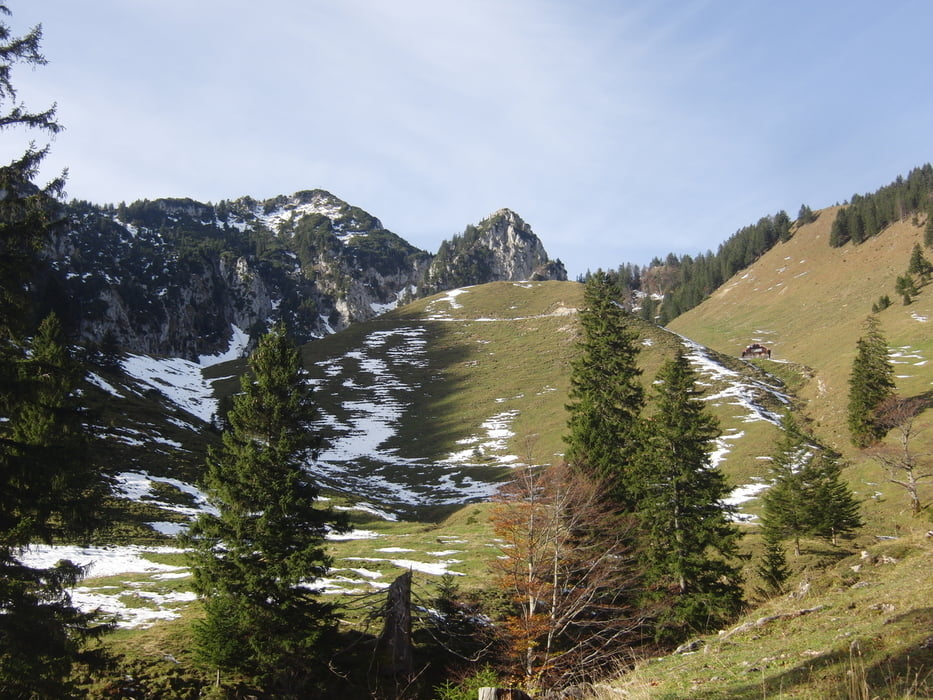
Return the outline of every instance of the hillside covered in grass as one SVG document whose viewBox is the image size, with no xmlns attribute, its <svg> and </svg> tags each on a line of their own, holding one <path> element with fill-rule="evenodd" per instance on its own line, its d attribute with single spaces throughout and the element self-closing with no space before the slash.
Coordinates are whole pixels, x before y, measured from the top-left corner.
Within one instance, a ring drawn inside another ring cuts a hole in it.
<svg viewBox="0 0 933 700">
<path fill-rule="evenodd" d="M 614 681 L 596 685 L 591 691 L 590 700 L 677 700 L 687 698 L 726 700 L 750 700 L 763 698 L 856 699 L 879 698 L 929 698 L 933 692 L 933 582 L 933 545 L 928 537 L 917 535 L 879 543 L 824 565 L 799 580 L 790 593 L 758 605 L 731 626 L 716 634 L 695 638 L 671 656 L 636 661 L 634 669 Z"/>
<path fill-rule="evenodd" d="M 314 384 L 321 415 L 317 426 L 328 442 L 311 469 L 324 486 L 344 495 L 379 503 L 406 516 L 429 517 L 469 501 L 488 498 L 515 465 L 549 464 L 562 459 L 566 430 L 570 367 L 579 335 L 577 312 L 582 301 L 583 285 L 570 282 L 499 282 L 446 292 L 419 301 L 305 346 L 303 355 Z M 740 486 L 761 475 L 754 462 L 762 453 L 788 400 L 781 380 L 733 357 L 716 353 L 656 326 L 633 318 L 640 338 L 639 362 L 647 388 L 661 365 L 679 347 L 687 347 L 703 377 L 710 404 L 724 429 L 717 456 Z M 242 362 L 210 367 L 205 376 L 214 378 L 221 397 L 236 388 L 233 377 L 242 370 Z"/>
<path fill-rule="evenodd" d="M 843 474 L 859 501 L 865 525 L 852 539 L 835 548 L 816 540 L 805 542 L 800 558 L 791 557 L 787 593 L 766 601 L 752 594 L 757 603 L 734 626 L 692 641 L 679 653 L 659 659 L 639 661 L 634 669 L 592 691 L 596 698 L 924 698 L 933 693 L 933 642 L 930 637 L 931 539 L 933 483 L 921 484 L 922 513 L 912 515 L 904 489 L 892 483 L 876 455 L 899 448 L 896 430 L 873 449 L 858 450 L 851 443 L 846 422 L 849 375 L 866 318 L 875 311 L 888 344 L 898 395 L 918 398 L 926 407 L 915 419 L 914 451 L 927 474 L 933 446 L 933 411 L 931 407 L 933 339 L 929 325 L 933 312 L 933 292 L 927 285 L 906 305 L 895 296 L 896 279 L 906 272 L 914 245 L 923 244 L 923 222 L 902 220 L 858 245 L 829 246 L 829 234 L 839 207 L 824 210 L 712 294 L 706 301 L 672 321 L 667 327 L 714 350 L 735 356 L 753 342 L 772 349 L 771 359 L 749 360 L 764 371 L 781 378 L 801 419 L 820 441 L 844 454 Z M 760 546 L 755 526 L 750 527 L 745 545 L 754 558 Z M 886 294 L 897 301 L 878 310 L 877 301 Z"/>
<path fill-rule="evenodd" d="M 913 525 L 909 519 L 901 523 L 905 503 L 903 490 L 885 482 L 882 470 L 869 452 L 853 448 L 846 424 L 848 385 L 857 342 L 864 332 L 864 324 L 880 296 L 895 298 L 896 278 L 906 272 L 914 245 L 923 243 L 923 228 L 910 221 L 900 221 L 857 246 L 830 247 L 828 237 L 837 208 L 821 211 L 815 222 L 800 227 L 788 241 L 776 245 L 771 251 L 711 295 L 704 303 L 674 320 L 668 327 L 714 349 L 733 355 L 752 342 L 761 342 L 772 349 L 772 361 L 760 360 L 760 366 L 785 378 L 798 400 L 798 406 L 818 438 L 844 455 L 851 465 L 845 472 L 856 491 L 868 502 L 865 515 L 890 532 Z M 907 397 L 926 397 L 928 408 L 917 418 L 918 426 L 933 423 L 933 410 L 929 407 L 933 378 L 929 363 L 933 358 L 933 288 L 926 286 L 908 306 L 898 300 L 877 314 L 895 372 L 897 394 Z M 933 429 L 918 434 L 917 454 L 933 452 Z M 926 502 L 933 496 L 933 484 L 926 484 Z"/>
</svg>

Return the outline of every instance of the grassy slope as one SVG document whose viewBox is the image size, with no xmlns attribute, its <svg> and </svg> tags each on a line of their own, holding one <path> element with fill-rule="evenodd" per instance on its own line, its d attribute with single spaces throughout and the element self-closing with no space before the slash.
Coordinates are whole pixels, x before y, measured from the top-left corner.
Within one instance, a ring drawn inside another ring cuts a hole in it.
<svg viewBox="0 0 933 700">
<path fill-rule="evenodd" d="M 933 546 L 925 533 L 930 527 L 929 511 L 917 519 L 907 514 L 905 492 L 887 483 L 875 460 L 850 446 L 845 424 L 848 376 L 863 323 L 878 297 L 887 293 L 896 303 L 878 316 L 894 357 L 898 392 L 904 396 L 929 395 L 933 376 L 926 361 L 933 358 L 933 338 L 928 319 L 933 319 L 933 288 L 926 287 L 912 305 L 903 306 L 893 292 L 896 277 L 906 271 L 911 248 L 922 239 L 922 228 L 903 221 L 858 247 L 829 248 L 828 233 L 836 209 L 827 209 L 815 223 L 804 227 L 726 284 L 700 306 L 672 322 L 669 328 L 712 348 L 734 354 L 753 341 L 763 342 L 774 349 L 774 360 L 755 363 L 781 377 L 793 388 L 816 436 L 844 453 L 849 465 L 844 473 L 862 501 L 866 528 L 855 540 L 836 549 L 810 541 L 801 560 L 791 562 L 797 594 L 782 596 L 753 609 L 738 623 L 752 628 L 702 639 L 699 652 L 646 662 L 616 682 L 601 689 L 599 697 L 656 698 L 807 698 L 930 697 L 933 693 L 933 613 L 928 603 L 933 597 Z M 819 607 L 812 613 L 755 626 L 758 619 Z M 933 453 L 933 430 L 922 434 L 917 452 Z M 926 504 L 933 500 L 933 484 L 923 489 Z M 933 422 L 930 408 L 919 419 L 923 425 Z M 867 560 L 854 553 L 863 547 L 872 554 Z M 902 536 L 895 541 L 875 539 L 893 534 Z M 757 547 L 753 536 L 748 548 Z"/>
<path fill-rule="evenodd" d="M 933 543 L 919 535 L 873 546 L 868 558 L 856 553 L 803 582 L 793 595 L 779 597 L 758 607 L 723 633 L 700 638 L 690 652 L 639 662 L 635 670 L 596 689 L 593 697 L 602 700 L 625 698 L 632 700 L 671 700 L 689 698 L 751 700 L 765 698 L 861 699 L 878 698 L 928 698 L 933 696 L 933 586 Z"/>
<path fill-rule="evenodd" d="M 412 369 L 408 380 L 419 389 L 410 395 L 396 435 L 389 443 L 401 456 L 440 461 L 460 448 L 457 442 L 477 433 L 483 421 L 502 411 L 516 410 L 508 451 L 525 463 L 550 464 L 564 452 L 570 368 L 579 334 L 576 311 L 582 302 L 583 286 L 572 282 L 548 282 L 529 285 L 500 282 L 470 288 L 456 298 L 457 308 L 451 308 L 445 293 L 428 298 L 304 347 L 304 357 L 313 374 L 323 375 L 314 366 L 354 351 L 372 331 L 412 325 L 428 329 L 427 364 Z M 746 433 L 745 438 L 731 442 L 724 468 L 739 484 L 761 471 L 754 459 L 765 453 L 775 430 L 769 423 L 749 424 L 729 402 L 717 402 L 712 406 L 725 431 Z M 632 319 L 644 343 L 639 358 L 646 390 L 664 361 L 670 357 L 681 341 L 666 330 Z M 318 391 L 317 400 L 327 413 L 339 414 L 342 399 L 338 381 Z M 756 368 L 724 355 L 720 360 L 750 378 L 770 380 Z M 708 388 L 711 394 L 722 388 L 714 382 Z"/>
<path fill-rule="evenodd" d="M 528 461 L 548 462 L 562 450 L 560 437 L 564 424 L 563 406 L 568 388 L 569 363 L 576 337 L 574 310 L 582 300 L 581 284 L 554 282 L 525 285 L 502 282 L 473 287 L 457 297 L 457 308 L 452 308 L 443 294 L 430 297 L 305 347 L 305 360 L 309 365 L 344 353 L 358 345 L 373 329 L 412 325 L 426 328 L 428 365 L 412 371 L 410 379 L 422 389 L 414 394 L 392 443 L 403 455 L 438 460 L 462 448 L 456 442 L 476 433 L 482 422 L 503 411 L 515 409 L 521 414 L 512 429 L 527 443 L 530 435 L 538 435 L 533 449 L 513 444 L 513 453 Z M 329 409 L 342 399 L 336 392 L 329 396 L 319 395 L 319 401 Z"/>
<path fill-rule="evenodd" d="M 933 372 L 927 362 L 933 360 L 933 286 L 927 286 L 910 306 L 904 306 L 894 293 L 895 279 L 906 271 L 912 246 L 922 240 L 922 228 L 903 221 L 859 246 L 849 245 L 835 249 L 828 246 L 829 231 L 836 209 L 824 210 L 816 222 L 799 230 L 791 240 L 776 247 L 713 294 L 709 300 L 670 323 L 670 328 L 703 344 L 728 353 L 737 353 L 752 340 L 762 340 L 774 349 L 774 358 L 792 363 L 783 367 L 777 362 L 760 362 L 761 366 L 797 373 L 800 385 L 796 392 L 817 436 L 844 454 L 851 464 L 846 473 L 857 492 L 867 499 L 880 492 L 883 502 L 866 508 L 866 516 L 880 527 L 911 526 L 903 511 L 906 501 L 903 491 L 884 482 L 882 472 L 868 454 L 852 448 L 845 423 L 849 373 L 864 322 L 877 298 L 886 293 L 896 303 L 878 315 L 889 346 L 914 357 L 896 360 L 897 392 L 905 396 L 928 395 L 933 387 Z M 933 453 L 933 429 L 921 434 L 917 452 Z M 919 421 L 924 424 L 933 423 L 933 410 L 928 409 Z M 928 502 L 933 496 L 933 484 L 924 491 Z"/>
</svg>

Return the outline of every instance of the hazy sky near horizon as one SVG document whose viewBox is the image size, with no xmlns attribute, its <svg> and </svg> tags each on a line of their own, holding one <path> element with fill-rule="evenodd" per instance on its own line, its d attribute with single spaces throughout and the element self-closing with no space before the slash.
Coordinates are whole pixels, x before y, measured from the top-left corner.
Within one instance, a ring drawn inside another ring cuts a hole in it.
<svg viewBox="0 0 933 700">
<path fill-rule="evenodd" d="M 322 188 L 378 217 L 386 227 L 427 251 L 501 207 L 513 208 L 530 224 L 551 256 L 563 260 L 571 276 L 628 262 L 646 264 L 652 257 L 714 250 L 737 229 L 784 208 L 794 219 L 802 203 L 818 209 L 884 185 L 933 159 L 932 4 L 927 0 L 784 2 L 709 0 L 265 0 L 5 0 L 13 15 L 4 19 L 16 36 L 41 22 L 46 67 L 13 69 L 19 98 L 34 110 L 56 101 L 65 131 L 54 139 L 43 176 L 68 167 L 67 196 L 101 204 L 173 196 L 215 202 L 247 195 L 261 199 L 305 189 Z M 4 132 L 1 156 L 7 160 L 30 135 Z"/>
</svg>

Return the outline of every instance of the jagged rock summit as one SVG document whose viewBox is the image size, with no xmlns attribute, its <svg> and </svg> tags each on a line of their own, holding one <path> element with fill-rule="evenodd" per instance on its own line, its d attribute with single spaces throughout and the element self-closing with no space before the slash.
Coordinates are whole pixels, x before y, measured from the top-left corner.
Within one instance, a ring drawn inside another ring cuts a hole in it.
<svg viewBox="0 0 933 700">
<path fill-rule="evenodd" d="M 428 269 L 425 286 L 432 292 L 464 286 L 495 281 L 550 280 L 566 281 L 567 275 L 563 262 L 550 260 L 540 240 L 518 214 L 508 209 L 501 209 L 482 220 L 477 226 L 469 225 L 462 235 L 456 236 L 450 241 L 444 241 Z"/>
<path fill-rule="evenodd" d="M 186 198 L 144 200 L 118 206 L 73 202 L 64 207 L 61 227 L 47 251 L 47 265 L 34 280 L 43 313 L 55 309 L 77 342 L 86 345 L 103 345 L 125 351 L 193 359 L 227 350 L 234 337 L 246 335 L 254 339 L 272 323 L 282 321 L 300 343 L 328 334 L 422 296 L 457 287 L 502 280 L 548 279 L 567 280 L 563 263 L 550 260 L 540 240 L 516 213 L 504 208 L 442 244 L 436 256 L 417 248 L 383 226 L 379 219 L 323 190 L 306 190 L 261 201 L 248 197 L 208 205 Z"/>
<path fill-rule="evenodd" d="M 480 244 L 488 248 L 493 253 L 492 274 L 497 279 L 516 281 L 533 279 L 566 280 L 567 274 L 562 262 L 550 260 L 541 241 L 533 232 L 530 226 L 515 211 L 505 208 L 499 210 L 482 221 L 477 228 L 481 231 L 478 240 Z"/>
</svg>

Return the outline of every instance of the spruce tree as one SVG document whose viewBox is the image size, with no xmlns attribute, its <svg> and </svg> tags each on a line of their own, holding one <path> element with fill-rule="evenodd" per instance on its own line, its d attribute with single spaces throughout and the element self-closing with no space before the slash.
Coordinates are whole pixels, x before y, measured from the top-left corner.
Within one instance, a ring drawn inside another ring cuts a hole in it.
<svg viewBox="0 0 933 700">
<path fill-rule="evenodd" d="M 3 396 L 2 414 L 7 418 L 0 426 L 0 491 L 4 494 L 0 506 L 0 684 L 8 697 L 68 697 L 75 691 L 68 678 L 73 663 L 100 662 L 103 652 L 87 644 L 111 629 L 93 614 L 81 612 L 71 604 L 70 591 L 84 575 L 81 568 L 65 560 L 50 568 L 26 567 L 18 556 L 30 543 L 82 540 L 98 526 L 103 486 L 88 456 L 87 441 L 75 394 L 79 370 L 65 347 L 56 317 L 45 319 L 33 340 L 15 356 L 10 347 L 5 348 L 3 363 L 13 362 L 12 392 Z"/>
<path fill-rule="evenodd" d="M 806 204 L 802 204 L 799 210 L 796 222 L 799 225 L 803 225 L 811 223 L 816 220 L 816 216 L 810 207 Z"/>
<path fill-rule="evenodd" d="M 24 292 L 38 263 L 37 254 L 48 237 L 49 226 L 55 215 L 56 203 L 64 188 L 64 176 L 56 178 L 41 189 L 33 183 L 39 168 L 48 151 L 48 146 L 39 148 L 30 140 L 21 155 L 0 169 L 0 340 L 16 339 L 33 330 L 29 325 L 31 318 L 30 297 Z M 51 136 L 63 130 L 56 118 L 55 105 L 41 112 L 33 112 L 19 102 L 12 80 L 13 67 L 20 63 L 33 68 L 46 63 L 41 51 L 41 27 L 37 27 L 24 36 L 15 37 L 5 22 L 0 21 L 0 132 L 8 134 L 22 130 L 37 130 Z M 0 4 L 0 15 L 11 15 L 5 4 Z"/>
<path fill-rule="evenodd" d="M 869 316 L 866 322 L 864 335 L 857 341 L 856 355 L 853 361 L 849 382 L 848 424 L 853 444 L 862 449 L 882 440 L 887 430 L 875 414 L 878 408 L 894 394 L 895 384 L 893 367 L 890 361 L 886 339 L 880 330 L 880 323 L 876 316 Z"/>
<path fill-rule="evenodd" d="M 241 393 L 235 396 L 220 450 L 209 452 L 205 487 L 218 514 L 202 514 L 189 533 L 195 589 L 204 602 L 206 618 L 196 631 L 200 657 L 218 667 L 246 674 L 268 690 L 285 695 L 309 692 L 315 664 L 334 622 L 332 606 L 321 602 L 312 583 L 326 572 L 331 562 L 323 547 L 327 530 L 340 527 L 343 519 L 317 504 L 318 491 L 305 468 L 316 456 L 321 440 L 308 428 L 316 413 L 298 351 L 280 326 L 264 336 L 249 359 L 249 373 L 241 379 Z"/>
<path fill-rule="evenodd" d="M 582 337 L 579 345 L 580 351 L 572 366 L 568 429 L 566 459 L 571 466 L 610 485 L 610 496 L 624 509 L 631 509 L 630 465 L 638 444 L 637 435 L 640 413 L 644 403 L 644 390 L 640 382 L 641 370 L 637 367 L 638 336 L 632 329 L 630 316 L 615 299 L 615 289 L 606 273 L 599 271 L 586 282 L 583 308 L 580 314 Z"/>
<path fill-rule="evenodd" d="M 795 557 L 801 554 L 800 541 L 802 537 L 814 535 L 837 543 L 837 537 L 861 526 L 858 504 L 842 477 L 836 454 L 820 446 L 804 432 L 788 411 L 781 420 L 782 436 L 772 457 L 770 486 L 762 497 L 762 529 L 766 540 L 793 539 Z"/>
<path fill-rule="evenodd" d="M 721 471 L 709 462 L 715 439 L 720 435 L 718 422 L 707 410 L 696 387 L 696 374 L 682 350 L 658 372 L 653 416 L 647 422 L 644 447 L 638 461 L 637 517 L 642 521 L 645 535 L 641 550 L 648 580 L 655 590 L 669 592 L 668 609 L 659 622 L 659 636 L 678 637 L 689 631 L 701 631 L 717 626 L 734 616 L 743 605 L 740 568 L 736 563 L 737 545 L 740 533 L 729 517 L 732 509 L 723 502 L 730 490 Z"/>
<path fill-rule="evenodd" d="M 810 475 L 805 467 L 812 457 L 813 446 L 809 445 L 793 415 L 788 412 L 782 417 L 781 435 L 771 459 L 769 487 L 761 497 L 762 510 L 761 519 L 764 538 L 776 541 L 787 539 L 793 539 L 795 556 L 801 555 L 800 538 L 810 533 L 812 529 L 812 485 L 809 480 Z"/>
<path fill-rule="evenodd" d="M 756 593 L 764 599 L 770 598 L 783 592 L 784 585 L 791 574 L 786 561 L 786 553 L 781 540 L 774 532 L 766 531 L 763 535 L 764 549 L 761 559 L 756 568 L 756 572 L 761 580 L 761 584 L 756 587 Z"/>
<path fill-rule="evenodd" d="M 100 526 L 98 504 L 103 492 L 103 487 L 89 459 L 88 442 L 76 393 L 81 368 L 68 352 L 60 323 L 55 315 L 50 315 L 40 325 L 36 334 L 17 361 L 17 390 L 4 410 L 8 417 L 4 442 L 6 448 L 4 512 L 0 516 L 0 527 L 8 534 L 5 541 L 23 547 L 36 539 L 49 542 L 91 532 Z"/>
<path fill-rule="evenodd" d="M 812 504 L 813 517 L 812 522 L 814 535 L 830 541 L 834 545 L 838 544 L 838 537 L 849 533 L 861 527 L 860 507 L 849 486 L 842 477 L 837 455 L 824 450 L 818 457 L 812 468 L 814 488 Z"/>
<path fill-rule="evenodd" d="M 924 230 L 924 245 L 927 247 L 933 248 L 933 207 L 927 213 L 927 218 Z"/>
<path fill-rule="evenodd" d="M 68 697 L 75 691 L 68 679 L 73 663 L 98 656 L 85 644 L 108 628 L 96 623 L 94 615 L 82 613 L 71 604 L 69 590 L 80 580 L 83 570 L 67 561 L 46 569 L 24 566 L 20 554 L 31 543 L 87 538 L 96 522 L 102 487 L 84 449 L 86 437 L 75 399 L 79 373 L 69 354 L 57 320 L 49 317 L 37 330 L 29 282 L 57 212 L 63 179 L 57 178 L 43 188 L 32 182 L 48 149 L 29 143 L 22 155 L 0 168 L 0 495 L 0 683 L 5 697 Z M 34 113 L 18 102 L 11 75 L 15 65 L 37 66 L 46 63 L 40 51 L 41 31 L 38 27 L 19 38 L 0 20 L 0 131 L 7 135 L 22 130 L 37 130 L 51 136 L 61 130 L 53 108 Z M 9 16 L 9 9 L 0 3 L 0 15 Z"/>
<path fill-rule="evenodd" d="M 922 283 L 928 282 L 933 274 L 933 265 L 926 258 L 919 243 L 913 246 L 907 272 L 911 275 L 917 275 L 920 279 Z"/>
<path fill-rule="evenodd" d="M 919 289 L 913 276 L 909 273 L 896 278 L 895 290 L 897 294 L 901 295 L 902 299 L 904 305 L 910 305 L 913 301 L 914 297 L 919 294 Z"/>
</svg>

